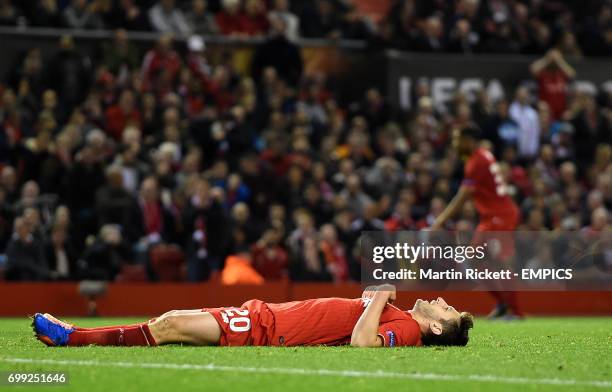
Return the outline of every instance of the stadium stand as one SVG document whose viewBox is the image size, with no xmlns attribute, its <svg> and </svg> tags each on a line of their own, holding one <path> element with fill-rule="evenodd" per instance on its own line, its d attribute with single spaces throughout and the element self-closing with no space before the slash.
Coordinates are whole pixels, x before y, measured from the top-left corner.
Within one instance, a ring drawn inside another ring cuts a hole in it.
<svg viewBox="0 0 612 392">
<path fill-rule="evenodd" d="M 454 194 L 461 178 L 461 160 L 449 149 L 451 129 L 475 122 L 483 131 L 522 210 L 522 228 L 529 230 L 602 230 L 609 226 L 612 203 L 612 90 L 586 91 L 570 86 L 573 61 L 612 55 L 612 5 L 606 1 L 391 1 L 374 8 L 361 1 L 336 0 L 296 1 L 226 0 L 220 1 L 2 0 L 0 10 L 0 34 L 41 41 L 7 59 L 10 66 L 0 85 L 0 271 L 10 280 L 203 281 L 219 275 L 229 257 L 251 260 L 257 274 L 267 280 L 334 281 L 358 280 L 360 268 L 354 250 L 360 230 L 415 230 L 428 227 Z M 389 48 L 412 52 L 453 53 L 449 59 L 501 54 L 531 55 L 534 90 L 518 83 L 501 98 L 482 88 L 472 97 L 459 91 L 445 107 L 438 105 L 428 84 L 414 84 L 410 109 L 399 109 L 373 80 L 363 91 L 346 93 L 333 73 L 307 68 L 307 39 L 320 40 L 321 51 L 348 48 L 367 56 Z M 470 202 L 448 229 L 473 227 L 477 217 Z M 234 48 L 250 47 L 253 60 L 237 68 Z"/>
</svg>

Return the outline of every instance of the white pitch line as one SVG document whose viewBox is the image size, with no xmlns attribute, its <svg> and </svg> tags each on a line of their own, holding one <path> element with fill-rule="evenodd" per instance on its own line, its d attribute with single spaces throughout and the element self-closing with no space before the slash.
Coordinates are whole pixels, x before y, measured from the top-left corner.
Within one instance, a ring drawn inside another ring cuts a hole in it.
<svg viewBox="0 0 612 392">
<path fill-rule="evenodd" d="M 416 380 L 445 381 L 466 381 L 511 384 L 549 385 L 564 386 L 588 386 L 600 388 L 612 388 L 612 381 L 602 380 L 584 380 L 549 378 L 534 378 L 508 377 L 492 375 L 454 375 L 430 373 L 405 373 L 378 371 L 291 368 L 230 366 L 211 364 L 146 363 L 124 362 L 106 362 L 87 360 L 64 360 L 21 358 L 0 358 L 0 362 L 23 364 L 52 365 L 70 365 L 79 366 L 133 368 L 212 371 L 227 372 L 273 374 L 311 376 L 331 376 L 342 377 L 403 379 Z"/>
</svg>

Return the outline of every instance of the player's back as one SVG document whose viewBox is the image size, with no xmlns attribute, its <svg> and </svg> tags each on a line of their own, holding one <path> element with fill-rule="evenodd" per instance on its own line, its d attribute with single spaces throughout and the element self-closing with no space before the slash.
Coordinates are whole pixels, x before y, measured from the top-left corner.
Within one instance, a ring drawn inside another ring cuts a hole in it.
<svg viewBox="0 0 612 392">
<path fill-rule="evenodd" d="M 500 167 L 492 153 L 484 148 L 478 148 L 470 157 L 466 163 L 465 168 L 465 172 L 463 184 L 473 189 L 472 195 L 476 209 L 480 216 L 481 220 L 491 220 L 495 217 L 513 215 L 518 215 L 518 208 L 509 195 L 508 188 Z"/>
</svg>

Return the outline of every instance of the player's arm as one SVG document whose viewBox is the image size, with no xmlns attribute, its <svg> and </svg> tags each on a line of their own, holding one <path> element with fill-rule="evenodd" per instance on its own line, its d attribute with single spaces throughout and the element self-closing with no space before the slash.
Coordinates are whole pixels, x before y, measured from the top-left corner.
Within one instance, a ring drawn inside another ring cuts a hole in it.
<svg viewBox="0 0 612 392">
<path fill-rule="evenodd" d="M 368 290 L 364 291 L 363 297 L 370 298 L 371 301 L 357 322 L 352 332 L 350 345 L 354 347 L 380 347 L 384 344 L 382 338 L 378 335 L 378 331 L 381 315 L 387 303 L 395 300 L 396 296 L 396 290 L 394 286 L 390 285 L 382 285 L 372 290 Z"/>
<path fill-rule="evenodd" d="M 466 185 L 462 185 L 459 189 L 458 193 L 455 196 L 447 206 L 440 214 L 435 220 L 431 227 L 432 229 L 437 230 L 442 228 L 444 224 L 458 212 L 466 201 L 471 197 L 472 187 Z"/>
</svg>

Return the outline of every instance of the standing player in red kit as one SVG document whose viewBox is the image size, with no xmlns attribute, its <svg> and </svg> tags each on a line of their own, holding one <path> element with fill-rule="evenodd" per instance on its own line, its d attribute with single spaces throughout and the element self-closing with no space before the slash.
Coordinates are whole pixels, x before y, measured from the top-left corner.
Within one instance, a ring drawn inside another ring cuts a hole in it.
<svg viewBox="0 0 612 392">
<path fill-rule="evenodd" d="M 241 307 L 212 308 L 172 311 L 148 322 L 130 325 L 95 328 L 80 328 L 59 320 L 50 315 L 37 313 L 32 321 L 36 337 L 48 346 L 81 346 L 90 344 L 120 346 L 151 346 L 176 343 L 199 345 L 244 346 L 278 346 L 349 345 L 359 347 L 382 347 L 436 345 L 452 345 L 465 346 L 468 341 L 468 331 L 473 325 L 473 318 L 469 313 L 457 311 L 441 298 L 431 301 L 417 300 L 412 310 L 403 311 L 392 304 L 396 297 L 395 287 L 387 285 L 364 290 L 361 298 L 352 299 L 336 298 L 325 298 L 277 304 L 270 304 L 257 300 L 246 301 Z"/>
<path fill-rule="evenodd" d="M 436 230 L 443 228 L 445 222 L 454 216 L 469 198 L 473 199 L 480 221 L 477 227 L 474 242 L 483 242 L 488 233 L 495 232 L 511 232 L 515 230 L 520 220 L 519 209 L 507 192 L 507 187 L 499 166 L 491 152 L 480 146 L 480 130 L 475 127 L 467 127 L 453 131 L 453 145 L 460 157 L 467 160 L 464 166 L 464 178 L 457 194 L 433 223 L 431 229 Z M 517 317 L 523 316 L 517 304 L 515 292 L 491 291 L 497 301 L 497 305 L 490 315 L 494 318 L 506 316 L 512 314 Z M 498 235 L 499 251 L 495 256 L 498 261 L 506 262 L 514 256 L 514 240 L 512 234 Z"/>
</svg>

